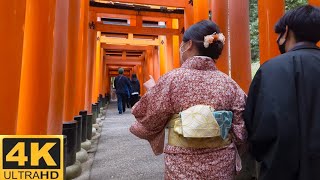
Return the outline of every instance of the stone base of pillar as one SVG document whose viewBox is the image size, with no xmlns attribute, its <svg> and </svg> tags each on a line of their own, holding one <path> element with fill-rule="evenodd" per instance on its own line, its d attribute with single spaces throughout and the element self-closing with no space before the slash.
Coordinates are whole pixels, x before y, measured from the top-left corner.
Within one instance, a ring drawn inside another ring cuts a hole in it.
<svg viewBox="0 0 320 180">
<path fill-rule="evenodd" d="M 80 151 L 76 153 L 76 157 L 77 161 L 80 161 L 82 163 L 86 162 L 88 159 L 88 154 L 86 150 L 82 148 L 81 149 Z"/>
<path fill-rule="evenodd" d="M 81 175 L 82 170 L 81 163 L 78 161 L 76 161 L 75 164 L 74 164 L 70 166 L 66 167 L 66 179 L 69 180 L 73 179 Z"/>
<path fill-rule="evenodd" d="M 91 148 L 91 141 L 87 139 L 85 142 L 81 143 L 81 148 L 82 148 L 87 151 Z"/>
<path fill-rule="evenodd" d="M 103 117 L 104 116 L 106 111 L 105 111 L 103 107 L 101 108 L 100 109 L 100 113 Z"/>
<path fill-rule="evenodd" d="M 92 128 L 92 137 L 94 137 L 95 136 L 97 132 L 96 128 Z"/>
<path fill-rule="evenodd" d="M 97 132 L 95 136 L 92 137 L 92 140 L 96 140 L 99 139 L 100 135 L 101 137 L 101 134 Z"/>
</svg>

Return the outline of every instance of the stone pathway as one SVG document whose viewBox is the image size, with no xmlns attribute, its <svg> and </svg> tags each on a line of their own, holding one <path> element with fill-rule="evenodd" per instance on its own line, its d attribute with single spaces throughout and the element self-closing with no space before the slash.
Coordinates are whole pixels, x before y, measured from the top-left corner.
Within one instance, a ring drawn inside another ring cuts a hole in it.
<svg viewBox="0 0 320 180">
<path fill-rule="evenodd" d="M 115 103 L 111 103 L 108 107 L 106 117 L 102 122 L 103 124 L 99 140 L 93 140 L 92 149 L 88 152 L 89 156 L 89 160 L 82 164 L 82 175 L 74 180 L 164 180 L 164 159 L 163 155 L 159 156 L 154 156 L 152 151 L 147 141 L 139 139 L 129 132 L 129 127 L 135 120 L 129 109 L 123 115 L 119 115 Z M 243 171 L 238 175 L 237 180 L 249 180 L 253 179 L 251 175 L 254 174 L 254 162 L 247 154 L 242 157 L 243 167 Z"/>
<path fill-rule="evenodd" d="M 115 103 L 111 103 L 107 110 L 106 118 L 103 122 L 102 130 L 96 154 L 95 155 L 90 175 L 90 180 L 107 180 L 111 179 L 128 180 L 162 180 L 164 176 L 164 168 L 163 155 L 155 157 L 147 141 L 141 140 L 130 133 L 129 130 L 130 125 L 134 122 L 134 116 L 130 113 L 131 109 L 128 109 L 123 115 L 119 115 Z"/>
</svg>

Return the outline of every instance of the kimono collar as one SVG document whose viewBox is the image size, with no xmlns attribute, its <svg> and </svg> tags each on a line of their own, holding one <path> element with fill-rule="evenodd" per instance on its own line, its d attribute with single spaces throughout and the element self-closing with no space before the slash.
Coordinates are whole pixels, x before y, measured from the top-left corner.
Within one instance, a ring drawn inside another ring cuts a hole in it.
<svg viewBox="0 0 320 180">
<path fill-rule="evenodd" d="M 298 42 L 300 43 L 296 43 L 295 47 L 294 47 L 289 51 L 294 51 L 302 49 L 315 49 L 320 50 L 319 46 L 318 48 L 316 44 L 309 42 Z"/>
<path fill-rule="evenodd" d="M 192 69 L 208 71 L 212 71 L 217 70 L 217 68 L 215 64 L 215 62 L 212 58 L 205 56 L 194 56 L 188 59 L 183 63 L 181 67 L 184 68 L 188 69 Z"/>
</svg>

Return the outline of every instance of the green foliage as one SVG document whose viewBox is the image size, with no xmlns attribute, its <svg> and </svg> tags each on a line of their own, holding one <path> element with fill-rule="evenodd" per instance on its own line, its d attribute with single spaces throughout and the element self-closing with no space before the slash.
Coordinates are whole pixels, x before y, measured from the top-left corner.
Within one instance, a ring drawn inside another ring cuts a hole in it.
<svg viewBox="0 0 320 180">
<path fill-rule="evenodd" d="M 286 10 L 294 9 L 295 8 L 299 6 L 307 4 L 307 0 L 286 0 Z"/>
<path fill-rule="evenodd" d="M 252 62 L 255 62 L 259 61 L 259 39 L 258 22 L 259 24 L 258 15 L 258 0 L 250 0 L 250 36 L 251 50 L 251 54 Z"/>
<path fill-rule="evenodd" d="M 251 48 L 251 52 L 252 62 L 258 62 L 259 60 L 259 39 L 258 22 L 259 24 L 258 15 L 258 0 L 250 0 L 250 34 L 251 40 L 250 38 Z M 286 0 L 286 10 L 289 10 L 297 7 L 303 5 L 307 4 L 307 0 Z"/>
</svg>

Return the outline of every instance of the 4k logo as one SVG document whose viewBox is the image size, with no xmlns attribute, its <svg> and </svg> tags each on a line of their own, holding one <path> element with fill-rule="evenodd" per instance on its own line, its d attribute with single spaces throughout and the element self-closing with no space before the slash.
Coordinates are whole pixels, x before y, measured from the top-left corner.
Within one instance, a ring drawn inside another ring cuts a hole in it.
<svg viewBox="0 0 320 180">
<path fill-rule="evenodd" d="M 0 171 L 0 179 L 26 179 L 53 179 L 58 180 L 63 179 L 63 136 L 0 136 L 0 149 L 1 153 L 0 156 L 1 160 Z"/>
</svg>

